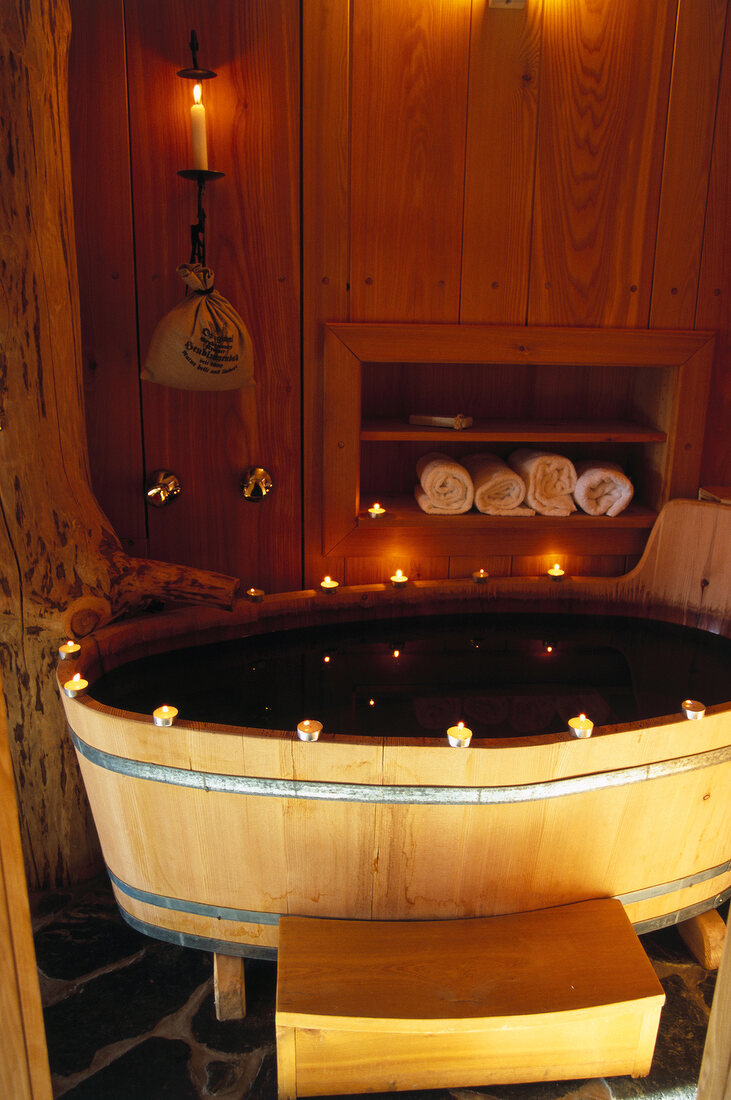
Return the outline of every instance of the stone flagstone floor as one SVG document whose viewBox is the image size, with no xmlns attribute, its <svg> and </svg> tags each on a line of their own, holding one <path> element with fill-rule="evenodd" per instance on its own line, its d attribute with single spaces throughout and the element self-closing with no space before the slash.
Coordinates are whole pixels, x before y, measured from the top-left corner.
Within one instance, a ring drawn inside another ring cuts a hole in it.
<svg viewBox="0 0 731 1100">
<path fill-rule="evenodd" d="M 277 1100 L 274 1018 L 276 963 L 246 960 L 247 1019 L 223 1023 L 216 1021 L 212 988 L 212 957 L 206 953 L 162 943 L 135 932 L 120 919 L 106 876 L 79 888 L 31 898 L 54 1096 L 76 1100 Z M 667 994 L 651 1074 L 643 1079 L 620 1077 L 582 1081 L 377 1094 L 370 1094 L 371 1100 L 527 1100 L 693 1100 L 716 976 L 692 961 L 675 928 L 643 936 L 643 943 Z"/>
</svg>

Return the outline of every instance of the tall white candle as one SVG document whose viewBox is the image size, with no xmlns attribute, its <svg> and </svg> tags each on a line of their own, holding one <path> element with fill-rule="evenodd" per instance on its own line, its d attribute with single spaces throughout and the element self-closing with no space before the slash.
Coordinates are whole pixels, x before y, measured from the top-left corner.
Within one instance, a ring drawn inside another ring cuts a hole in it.
<svg viewBox="0 0 731 1100">
<path fill-rule="evenodd" d="M 205 108 L 201 101 L 202 87 L 197 83 L 194 87 L 194 103 L 191 107 L 192 141 L 193 168 L 197 170 L 206 171 L 208 167 Z"/>
</svg>

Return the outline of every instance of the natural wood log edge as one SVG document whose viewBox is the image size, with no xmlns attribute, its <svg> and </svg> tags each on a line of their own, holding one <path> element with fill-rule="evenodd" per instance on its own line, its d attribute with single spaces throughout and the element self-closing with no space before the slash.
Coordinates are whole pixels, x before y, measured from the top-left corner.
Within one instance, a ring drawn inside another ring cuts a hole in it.
<svg viewBox="0 0 731 1100">
<path fill-rule="evenodd" d="M 110 600 L 100 596 L 85 595 L 73 600 L 64 611 L 62 618 L 63 633 L 81 639 L 121 615 L 153 599 L 203 605 L 232 611 L 241 581 L 232 576 L 190 567 L 146 559 L 130 558 L 120 550 L 111 554 L 111 576 L 113 587 Z"/>
</svg>

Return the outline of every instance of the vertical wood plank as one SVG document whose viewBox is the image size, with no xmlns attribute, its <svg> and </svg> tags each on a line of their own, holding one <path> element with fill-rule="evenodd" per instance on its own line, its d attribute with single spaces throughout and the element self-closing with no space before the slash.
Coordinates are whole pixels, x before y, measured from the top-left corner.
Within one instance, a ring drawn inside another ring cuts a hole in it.
<svg viewBox="0 0 731 1100">
<path fill-rule="evenodd" d="M 731 1094 L 731 936 L 727 935 L 714 993 L 698 1084 L 697 1100 L 727 1100 Z"/>
<path fill-rule="evenodd" d="M 72 31 L 69 61 L 69 100 L 73 190 L 81 314 L 82 356 L 88 446 L 92 483 L 96 496 L 124 545 L 145 555 L 145 513 L 142 492 L 142 440 L 136 332 L 136 308 L 126 75 L 124 49 L 123 0 L 102 4 L 89 0 L 71 0 Z"/>
<path fill-rule="evenodd" d="M 8 744 L 8 728 L 5 703 L 0 677 L 0 945 L 0 1008 L 3 1024 L 0 1036 L 0 1087 L 4 1096 L 20 1100 L 50 1100 L 52 1093 L 42 1012 L 18 819 L 14 779 Z"/>
<path fill-rule="evenodd" d="M 470 12 L 468 3 L 455 3 L 451 0 L 399 0 L 398 5 L 382 0 L 355 0 L 353 7 L 351 249 L 351 320 L 458 321 Z"/>
<path fill-rule="evenodd" d="M 678 14 L 664 157 L 650 319 L 651 327 L 692 327 L 694 320 L 711 156 L 727 0 L 680 0 Z"/>
<path fill-rule="evenodd" d="M 490 9 L 486 0 L 476 0 L 473 6 L 470 54 L 470 69 L 465 184 L 465 201 L 460 319 L 464 322 L 522 323 L 526 316 L 528 290 L 540 60 L 541 4 L 529 4 L 521 11 Z"/>
<path fill-rule="evenodd" d="M 303 64 L 302 137 L 303 387 L 304 585 L 314 585 L 326 573 L 343 576 L 343 559 L 323 558 L 322 550 L 323 418 L 334 413 L 331 404 L 324 404 L 323 379 L 324 321 L 349 320 L 349 239 L 350 5 L 337 0 L 304 0 L 302 11 Z"/>
<path fill-rule="evenodd" d="M 245 982 L 244 961 L 243 957 L 214 953 L 213 959 L 214 975 L 214 997 L 216 1016 L 219 1021 L 244 1019 L 246 1015 Z"/>
<path fill-rule="evenodd" d="M 638 4 L 631 0 L 568 0 L 544 5 L 538 146 L 529 313 L 529 323 L 621 325 L 646 325 L 649 314 L 652 268 L 677 0 L 660 0 L 651 4 Z"/>
<path fill-rule="evenodd" d="M 257 384 L 255 389 L 220 393 L 194 393 L 143 383 L 146 468 L 167 467 L 180 475 L 184 493 L 171 509 L 149 510 L 151 556 L 197 564 L 242 577 L 242 581 L 269 589 L 298 586 L 301 577 L 299 247 L 299 5 L 293 0 L 262 0 L 215 9 L 199 0 L 162 0 L 154 5 L 127 0 L 129 86 L 137 90 L 130 103 L 139 297 L 140 340 L 143 358 L 156 323 L 184 294 L 174 268 L 189 257 L 189 226 L 195 218 L 195 187 L 176 173 L 190 164 L 190 83 L 175 76 L 189 61 L 187 41 L 193 26 L 201 43 L 199 62 L 219 73 L 205 88 L 210 167 L 227 174 L 207 187 L 205 196 L 207 261 L 216 273 L 216 285 L 240 313 L 253 338 Z M 274 492 L 259 505 L 246 504 L 239 496 L 240 472 L 250 464 L 264 465 L 273 476 Z"/>
<path fill-rule="evenodd" d="M 707 484 L 722 484 L 731 482 L 731 434 L 728 429 L 731 418 L 731 193 L 729 187 L 731 172 L 731 19 L 727 13 L 723 59 L 709 188 L 696 319 L 696 327 L 713 329 L 717 332 L 716 355 L 708 411 L 701 480 Z"/>
</svg>

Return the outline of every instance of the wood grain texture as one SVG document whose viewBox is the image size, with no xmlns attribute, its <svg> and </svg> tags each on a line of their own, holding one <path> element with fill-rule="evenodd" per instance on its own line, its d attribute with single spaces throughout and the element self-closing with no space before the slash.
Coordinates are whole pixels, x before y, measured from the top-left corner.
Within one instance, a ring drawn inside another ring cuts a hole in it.
<svg viewBox="0 0 731 1100">
<path fill-rule="evenodd" d="M 731 480 L 731 433 L 727 430 L 731 417 L 731 196 L 728 182 L 731 175 L 731 19 L 727 14 L 724 50 L 715 129 L 696 316 L 696 325 L 709 327 L 717 331 L 717 350 L 708 413 L 702 472 L 702 481 L 707 484 L 728 484 Z"/>
<path fill-rule="evenodd" d="M 687 920 L 679 922 L 678 929 L 680 935 L 693 956 L 700 965 L 707 969 L 718 969 L 722 958 L 726 933 L 726 924 L 716 909 L 711 909 Z"/>
<path fill-rule="evenodd" d="M 327 922 L 288 918 L 281 920 L 276 1015 L 278 1029 L 294 1030 L 297 1095 L 305 1095 L 523 1081 L 622 1073 L 643 1074 L 649 1071 L 664 993 L 619 902 L 608 900 L 478 921 L 389 922 Z"/>
<path fill-rule="evenodd" d="M 244 961 L 242 957 L 214 953 L 214 999 L 217 1020 L 236 1020 L 245 1018 L 246 1011 Z"/>
<path fill-rule="evenodd" d="M 190 84 L 175 75 L 186 63 L 188 27 L 195 26 L 201 45 L 200 59 L 220 74 L 206 86 L 209 164 L 226 175 L 208 186 L 205 197 L 207 260 L 216 273 L 216 285 L 241 315 L 252 336 L 255 352 L 256 389 L 221 393 L 191 393 L 143 383 L 146 467 L 172 469 L 182 478 L 183 494 L 171 509 L 149 510 L 150 544 L 153 557 L 172 557 L 225 571 L 259 587 L 287 587 L 300 580 L 299 553 L 292 550 L 292 531 L 300 528 L 299 135 L 299 5 L 290 0 L 229 7 L 224 14 L 196 1 L 150 5 L 137 1 L 126 4 L 129 87 L 147 91 L 130 99 L 140 337 L 143 359 L 156 323 L 184 294 L 174 268 L 189 256 L 188 228 L 195 215 L 195 188 L 176 175 L 190 160 Z M 260 504 L 248 506 L 239 496 L 240 473 L 250 464 L 264 465 L 272 474 L 275 492 Z"/>
<path fill-rule="evenodd" d="M 652 271 L 677 0 L 640 5 L 628 0 L 573 0 L 569 3 L 544 5 L 539 125 L 531 268 L 529 319 L 531 323 L 626 325 L 646 325 L 649 314 Z"/>
<path fill-rule="evenodd" d="M 726 0 L 679 0 L 665 145 L 649 325 L 656 328 L 693 326 L 695 316 L 718 88 L 727 6 Z"/>
<path fill-rule="evenodd" d="M 302 142 L 303 384 L 303 527 L 305 584 L 318 583 L 324 574 L 343 575 L 343 561 L 331 557 L 326 563 L 321 551 L 322 505 L 322 421 L 334 413 L 323 405 L 323 367 L 324 321 L 349 318 L 350 86 L 350 5 L 334 0 L 305 0 L 302 6 L 303 64 Z"/>
<path fill-rule="evenodd" d="M 355 319 L 459 320 L 459 304 L 470 6 L 446 0 L 404 0 L 397 5 L 359 0 L 353 5 L 351 143 L 351 317 Z"/>
<path fill-rule="evenodd" d="M 727 936 L 714 994 L 699 1079 L 697 1096 L 698 1100 L 728 1100 L 731 1095 L 731 945 L 731 937 Z"/>
<path fill-rule="evenodd" d="M 529 4 L 520 12 L 491 9 L 486 2 L 473 4 L 470 44 L 470 74 L 468 102 L 460 320 L 464 322 L 524 322 L 527 312 L 540 62 L 542 4 Z"/>
<path fill-rule="evenodd" d="M 137 553 L 146 555 L 146 548 L 140 549 L 140 540 L 146 540 L 145 508 L 141 488 L 144 482 L 136 325 L 136 297 L 129 148 L 128 111 L 123 29 L 124 0 L 101 4 L 88 0 L 71 0 L 72 34 L 69 61 L 69 98 L 72 172 L 81 315 L 82 362 L 88 443 L 93 488 L 103 510 L 109 517 L 127 550 L 134 539 Z"/>
<path fill-rule="evenodd" d="M 0 1000 L 3 1024 L 0 1042 L 0 1088 L 5 1096 L 20 1100 L 51 1100 L 52 1092 L 44 1027 L 18 818 L 15 784 L 8 743 L 8 723 L 0 675 L 0 943 Z"/>
</svg>

